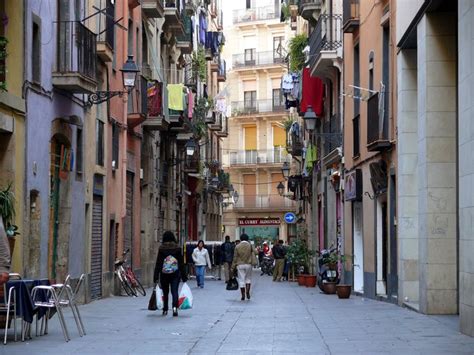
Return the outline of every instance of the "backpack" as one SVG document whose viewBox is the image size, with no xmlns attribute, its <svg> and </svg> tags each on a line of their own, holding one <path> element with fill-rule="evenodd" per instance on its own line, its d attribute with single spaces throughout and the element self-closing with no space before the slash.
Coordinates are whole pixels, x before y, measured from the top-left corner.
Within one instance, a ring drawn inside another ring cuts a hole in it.
<svg viewBox="0 0 474 355">
<path fill-rule="evenodd" d="M 178 263 L 177 259 L 173 256 L 171 255 L 169 255 L 164 259 L 162 269 L 162 273 L 167 274 L 171 274 L 176 272 L 177 270 L 178 272 Z"/>
</svg>

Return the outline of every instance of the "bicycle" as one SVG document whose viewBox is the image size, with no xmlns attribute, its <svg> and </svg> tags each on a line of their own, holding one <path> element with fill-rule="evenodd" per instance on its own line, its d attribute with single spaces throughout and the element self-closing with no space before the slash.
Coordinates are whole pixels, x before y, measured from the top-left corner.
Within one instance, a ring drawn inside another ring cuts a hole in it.
<svg viewBox="0 0 474 355">
<path fill-rule="evenodd" d="M 123 289 L 128 296 L 138 296 L 139 292 L 142 296 L 146 296 L 146 292 L 144 288 L 129 265 L 123 266 L 127 263 L 126 255 L 131 251 L 128 249 L 122 253 L 122 259 L 116 260 L 114 264 L 115 266 L 115 272 L 114 272 L 117 276 Z"/>
</svg>

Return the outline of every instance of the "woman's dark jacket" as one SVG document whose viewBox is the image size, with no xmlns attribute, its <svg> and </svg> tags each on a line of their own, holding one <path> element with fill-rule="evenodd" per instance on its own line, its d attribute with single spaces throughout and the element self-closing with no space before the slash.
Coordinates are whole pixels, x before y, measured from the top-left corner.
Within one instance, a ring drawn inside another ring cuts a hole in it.
<svg viewBox="0 0 474 355">
<path fill-rule="evenodd" d="M 157 259 L 154 272 L 154 281 L 155 283 L 159 281 L 162 270 L 163 264 L 165 258 L 170 255 L 176 258 L 178 262 L 178 270 L 174 273 L 177 277 L 180 275 L 183 282 L 187 282 L 187 277 L 186 272 L 183 261 L 183 256 L 181 248 L 179 245 L 173 242 L 167 242 L 162 244 L 159 248 Z M 173 274 L 165 274 L 168 275 L 173 276 Z"/>
</svg>

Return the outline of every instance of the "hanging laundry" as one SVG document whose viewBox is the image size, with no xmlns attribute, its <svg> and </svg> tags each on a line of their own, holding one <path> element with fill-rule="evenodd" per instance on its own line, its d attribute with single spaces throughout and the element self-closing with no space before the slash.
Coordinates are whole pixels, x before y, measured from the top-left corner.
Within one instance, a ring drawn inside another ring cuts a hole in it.
<svg viewBox="0 0 474 355">
<path fill-rule="evenodd" d="M 184 88 L 183 84 L 169 84 L 167 85 L 168 95 L 168 108 L 172 110 L 181 111 L 183 111 L 183 88 Z"/>
<path fill-rule="evenodd" d="M 148 115 L 152 117 L 156 117 L 162 114 L 162 84 L 157 82 L 148 82 L 147 95 Z"/>
<path fill-rule="evenodd" d="M 193 115 L 194 105 L 194 95 L 192 91 L 189 91 L 188 94 L 188 118 L 191 119 L 192 119 Z"/>
<path fill-rule="evenodd" d="M 305 161 L 308 171 L 312 171 L 314 164 L 317 160 L 317 150 L 315 144 L 314 146 L 311 142 L 308 145 L 307 149 L 306 147 L 306 154 Z"/>
<path fill-rule="evenodd" d="M 302 87 L 302 97 L 300 107 L 300 113 L 303 114 L 307 111 L 307 107 L 311 105 L 313 110 L 319 118 L 323 115 L 324 85 L 321 79 L 317 77 L 311 77 L 310 73 L 309 68 L 303 68 Z"/>
<path fill-rule="evenodd" d="M 292 90 L 294 85 L 293 83 L 293 79 L 292 75 L 287 73 L 288 74 L 284 74 L 281 81 L 281 87 L 282 93 L 291 93 L 291 89 Z"/>
<path fill-rule="evenodd" d="M 225 97 L 220 97 L 215 100 L 215 105 L 216 111 L 221 112 L 219 113 L 225 114 L 227 110 L 226 99 Z"/>
<path fill-rule="evenodd" d="M 199 41 L 201 45 L 205 45 L 206 43 L 206 36 L 208 27 L 207 20 L 206 16 L 204 11 L 201 11 L 199 15 Z"/>
</svg>

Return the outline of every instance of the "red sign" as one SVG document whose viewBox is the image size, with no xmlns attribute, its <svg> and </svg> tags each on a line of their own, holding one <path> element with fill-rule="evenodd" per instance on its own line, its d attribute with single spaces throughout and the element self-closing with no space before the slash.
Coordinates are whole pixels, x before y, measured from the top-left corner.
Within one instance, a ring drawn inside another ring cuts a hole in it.
<svg viewBox="0 0 474 355">
<path fill-rule="evenodd" d="M 281 223 L 279 218 L 256 218 L 254 219 L 239 219 L 239 226 L 259 226 L 276 225 L 280 225 L 280 223 Z"/>
</svg>

